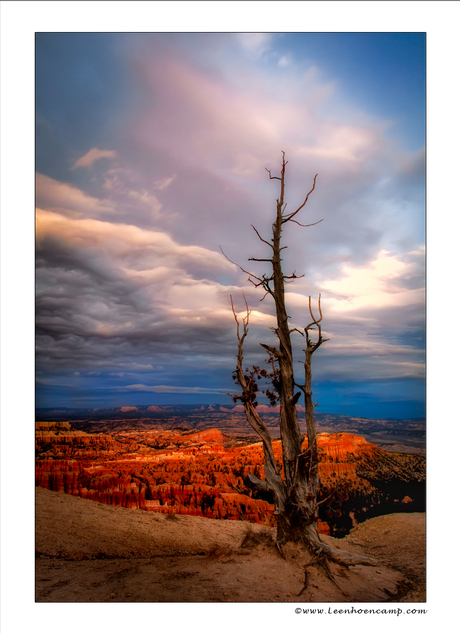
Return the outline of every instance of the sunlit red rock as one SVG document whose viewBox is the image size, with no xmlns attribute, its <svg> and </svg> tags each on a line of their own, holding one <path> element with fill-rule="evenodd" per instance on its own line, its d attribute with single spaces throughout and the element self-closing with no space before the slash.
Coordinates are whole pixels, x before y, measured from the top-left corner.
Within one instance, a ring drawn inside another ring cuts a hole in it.
<svg viewBox="0 0 460 633">
<path fill-rule="evenodd" d="M 257 492 L 251 489 L 247 479 L 248 472 L 263 478 L 263 451 L 260 443 L 237 445 L 215 428 L 194 433 L 168 430 L 128 431 L 112 434 L 90 434 L 73 430 L 68 423 L 42 423 L 36 430 L 36 484 L 49 489 L 112 505 L 166 513 L 175 513 L 233 520 L 246 520 L 269 525 L 275 525 L 274 508 L 270 498 L 259 498 Z M 424 460 L 416 456 L 391 456 L 359 436 L 341 433 L 318 435 L 320 484 L 320 500 L 330 496 L 331 500 L 321 505 L 319 530 L 326 534 L 346 529 L 374 512 L 376 507 L 383 508 L 382 501 L 390 495 L 393 504 L 394 481 L 406 483 L 398 494 L 405 508 L 414 506 L 412 481 L 423 481 Z M 274 451 L 281 469 L 282 453 L 280 441 L 273 441 Z M 390 486 L 388 494 L 379 488 L 380 484 Z"/>
</svg>

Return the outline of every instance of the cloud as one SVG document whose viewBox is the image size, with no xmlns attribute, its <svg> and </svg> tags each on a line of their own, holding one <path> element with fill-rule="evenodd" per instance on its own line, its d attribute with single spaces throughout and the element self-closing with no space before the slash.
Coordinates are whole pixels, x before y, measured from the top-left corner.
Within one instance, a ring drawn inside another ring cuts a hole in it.
<svg viewBox="0 0 460 633">
<path fill-rule="evenodd" d="M 414 216 L 423 208 L 408 189 L 408 183 L 413 177 L 412 165 L 420 163 L 420 157 L 402 151 L 386 138 L 388 123 L 347 107 L 341 116 L 324 116 L 331 102 L 340 111 L 341 98 L 338 87 L 321 79 L 320 72 L 299 73 L 295 63 L 281 74 L 282 90 L 273 90 L 279 78 L 248 63 L 237 82 L 230 80 L 227 73 L 213 74 L 183 57 L 162 50 L 161 63 L 155 55 L 147 56 L 144 51 L 132 61 L 135 76 L 149 96 L 148 105 L 137 112 L 136 123 L 124 133 L 129 140 L 131 157 L 142 156 L 142 161 L 136 162 L 136 173 L 151 174 L 152 168 L 145 156 L 157 156 L 154 168 L 159 169 L 159 162 L 170 173 L 153 181 L 169 180 L 171 172 L 178 174 L 173 190 L 163 189 L 155 193 L 151 186 L 139 188 L 153 194 L 162 205 L 160 221 L 182 239 L 194 231 L 194 238 L 207 245 L 221 243 L 222 232 L 251 256 L 251 232 L 246 230 L 252 222 L 262 230 L 267 224 L 267 210 L 272 208 L 277 192 L 276 184 L 267 180 L 266 167 L 277 173 L 281 149 L 285 150 L 288 160 L 287 202 L 290 207 L 301 201 L 315 173 L 319 173 L 317 188 L 304 217 L 325 218 L 312 246 L 310 260 L 322 259 L 348 244 L 350 253 L 367 255 L 386 244 L 389 236 L 408 240 L 413 230 L 402 218 L 408 205 L 413 205 Z M 294 248 L 305 240 L 299 231 L 299 237 L 294 236 Z M 389 214 L 400 219 L 391 226 L 387 221 Z M 302 267 L 306 258 L 299 247 Z M 198 223 L 203 229 L 199 232 L 193 230 Z"/>
<path fill-rule="evenodd" d="M 245 52 L 258 58 L 269 50 L 274 37 L 274 35 L 270 33 L 238 33 L 236 36 L 237 40 Z"/>
<path fill-rule="evenodd" d="M 409 379 L 419 381 L 425 378 L 425 332 L 424 311 L 425 303 L 424 280 L 424 248 L 419 248 L 407 253 L 395 254 L 382 250 L 362 266 L 340 265 L 335 279 L 317 279 L 313 288 L 307 284 L 304 279 L 298 280 L 295 286 L 289 286 L 286 295 L 287 306 L 292 319 L 292 326 L 302 330 L 310 322 L 308 294 L 312 296 L 312 312 L 318 316 L 317 300 L 320 292 L 323 318 L 322 325 L 322 336 L 328 339 L 315 359 L 315 376 L 316 380 L 357 382 L 367 380 Z"/>
<path fill-rule="evenodd" d="M 51 368 L 76 366 L 87 369 L 97 367 L 122 371 L 143 372 L 155 370 L 150 357 L 163 358 L 166 364 L 187 354 L 199 353 L 209 357 L 221 354 L 223 347 L 229 344 L 233 337 L 232 319 L 228 297 L 232 289 L 219 283 L 219 275 L 231 273 L 233 266 L 220 254 L 200 247 L 180 245 L 164 232 L 90 219 L 75 219 L 53 212 L 37 209 L 37 360 L 44 366 Z"/>
<path fill-rule="evenodd" d="M 135 384 L 117 388 L 120 391 L 138 391 L 168 394 L 166 393 L 183 394 L 216 394 L 224 392 L 226 388 L 218 389 L 211 389 L 199 387 L 172 386 L 170 385 L 160 385 L 150 386 L 142 384 Z"/>
<path fill-rule="evenodd" d="M 282 67 L 289 66 L 292 62 L 292 57 L 289 53 L 288 55 L 284 55 L 280 58 L 278 62 L 278 66 Z"/>
<path fill-rule="evenodd" d="M 130 191 L 128 195 L 144 205 L 148 208 L 153 218 L 158 218 L 162 207 L 162 205 L 159 201 L 155 195 L 151 194 L 146 190 L 142 190 L 141 192 L 135 191 Z"/>
<path fill-rule="evenodd" d="M 170 186 L 173 181 L 177 178 L 177 174 L 174 174 L 170 177 L 164 178 L 154 183 L 154 188 L 157 190 L 163 190 Z"/>
<path fill-rule="evenodd" d="M 367 161 L 384 147 L 384 143 L 379 133 L 379 129 L 374 127 L 366 126 L 335 125 L 323 124 L 321 132 L 317 136 L 316 143 L 308 146 L 301 146 L 298 150 L 298 154 L 316 159 L 338 161 L 345 163 L 350 167 L 354 165 L 361 165 Z"/>
<path fill-rule="evenodd" d="M 95 161 L 97 161 L 103 158 L 116 158 L 116 151 L 112 150 L 101 150 L 97 148 L 93 148 L 84 155 L 77 160 L 71 168 L 74 169 L 85 167 L 91 167 Z"/>
<path fill-rule="evenodd" d="M 51 258 L 58 253 L 58 245 L 62 245 L 61 256 L 76 254 L 75 263 L 82 265 L 87 262 L 86 270 L 91 262 L 105 262 L 105 266 L 117 277 L 138 285 L 143 286 L 163 280 L 169 283 L 178 283 L 182 278 L 184 285 L 194 285 L 193 278 L 204 272 L 212 279 L 217 274 L 232 271 L 234 267 L 219 253 L 194 245 L 186 246 L 179 244 L 166 233 L 159 230 L 143 229 L 136 226 L 91 219 L 71 218 L 55 212 L 37 209 L 36 216 L 36 233 L 38 256 L 42 253 Z M 46 247 L 51 242 L 51 250 Z"/>
<path fill-rule="evenodd" d="M 100 199 L 89 195 L 80 189 L 73 185 L 61 182 L 42 174 L 36 174 L 36 196 L 37 206 L 48 209 L 64 212 L 78 216 L 86 216 L 105 214 L 114 212 L 114 206 L 112 202 L 106 199 Z"/>
<path fill-rule="evenodd" d="M 424 261 L 422 249 L 409 253 L 416 261 L 403 261 L 402 255 L 392 255 L 387 251 L 383 250 L 378 253 L 376 258 L 364 267 L 343 265 L 341 278 L 333 280 L 326 280 L 321 285 L 334 296 L 329 300 L 329 306 L 332 310 L 340 312 L 356 311 L 370 308 L 375 309 L 416 304 L 422 308 L 425 300 L 424 275 Z"/>
<path fill-rule="evenodd" d="M 219 247 L 234 261 L 258 275 L 269 272 L 265 264 L 247 261 L 248 257 L 265 258 L 271 253 L 251 228 L 251 224 L 269 241 L 280 181 L 269 180 L 265 167 L 278 175 L 282 149 L 288 160 L 286 196 L 289 211 L 301 204 L 317 172 L 317 187 L 298 220 L 305 224 L 324 219 L 320 225 L 306 229 L 288 223 L 285 228 L 283 258 L 284 272 L 306 276 L 285 288 L 292 325 L 301 329 L 309 322 L 308 296 L 322 294 L 324 333 L 330 339 L 315 356 L 315 375 L 324 380 L 366 381 L 373 377 L 421 380 L 423 373 L 424 273 L 424 152 L 407 152 L 394 139 L 390 121 L 350 105 L 341 94 L 341 77 L 326 74 L 319 60 L 301 59 L 297 47 L 277 49 L 277 34 L 190 34 L 120 37 L 118 51 L 127 75 L 117 74 L 117 93 L 131 96 L 107 108 L 100 134 L 85 146 L 93 148 L 72 164 L 80 153 L 70 119 L 64 126 L 53 121 L 54 134 L 66 140 L 66 156 L 73 156 L 62 168 L 37 175 L 37 356 L 39 370 L 56 377 L 81 373 L 74 383 L 90 380 L 89 372 L 98 372 L 97 383 L 122 389 L 129 385 L 147 393 L 218 394 L 220 385 L 230 385 L 236 350 L 235 326 L 228 297 L 233 295 L 238 310 L 243 289 L 253 312 L 244 353 L 247 365 L 263 363 L 265 353 L 259 342 L 275 344 L 273 304 L 246 281 L 248 277 L 221 255 Z M 303 340 L 298 336 L 295 361 L 301 360 Z"/>
</svg>

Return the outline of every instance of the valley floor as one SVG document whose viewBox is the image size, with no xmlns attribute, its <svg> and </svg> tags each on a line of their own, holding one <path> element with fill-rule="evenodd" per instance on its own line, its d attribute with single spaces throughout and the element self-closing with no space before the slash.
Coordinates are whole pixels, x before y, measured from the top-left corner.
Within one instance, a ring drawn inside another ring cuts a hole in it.
<svg viewBox="0 0 460 633">
<path fill-rule="evenodd" d="M 309 577 L 308 587 L 304 589 L 304 571 L 295 561 L 282 559 L 268 537 L 274 529 L 241 521 L 224 521 L 179 515 L 168 515 L 109 506 L 36 487 L 36 602 L 355 602 L 425 602 L 425 513 L 393 514 L 370 519 L 356 528 L 344 539 L 323 538 L 341 548 L 371 556 L 380 561 L 377 567 L 358 566 L 346 572 L 336 569 L 338 581 L 334 584 L 313 567 Z"/>
</svg>

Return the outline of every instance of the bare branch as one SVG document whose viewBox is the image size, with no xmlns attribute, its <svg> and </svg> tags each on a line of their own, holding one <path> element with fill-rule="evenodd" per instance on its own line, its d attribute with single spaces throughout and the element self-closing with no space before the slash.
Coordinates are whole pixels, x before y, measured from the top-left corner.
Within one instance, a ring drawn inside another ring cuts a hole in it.
<svg viewBox="0 0 460 633">
<path fill-rule="evenodd" d="M 311 296 L 309 296 L 309 309 L 311 317 L 314 321 L 304 328 L 305 332 L 309 329 L 314 325 L 318 325 L 317 326 L 320 332 L 320 328 L 319 324 L 322 319 L 322 315 L 320 303 L 321 294 L 319 294 L 318 304 L 320 316 L 320 320 L 316 320 L 313 314 L 311 306 Z"/>
<path fill-rule="evenodd" d="M 322 500 L 316 503 L 316 507 L 318 507 L 327 501 L 331 499 L 332 495 L 333 494 L 330 494 Z"/>
<path fill-rule="evenodd" d="M 313 181 L 313 185 L 310 191 L 308 192 L 306 197 L 304 201 L 298 208 L 298 209 L 291 214 L 287 216 L 284 217 L 282 221 L 284 223 L 291 220 L 306 204 L 310 195 L 314 190 L 316 185 L 316 181 L 318 174 L 316 174 Z"/>
<path fill-rule="evenodd" d="M 278 508 L 278 511 L 283 512 L 286 495 L 286 489 L 278 468 L 274 454 L 270 435 L 266 426 L 256 411 L 256 405 L 251 398 L 251 388 L 243 371 L 243 343 L 248 331 L 248 327 L 250 312 L 246 298 L 243 292 L 246 309 L 246 315 L 243 319 L 243 334 L 240 335 L 239 321 L 234 306 L 232 296 L 231 301 L 232 309 L 237 326 L 238 348 L 236 375 L 236 380 L 243 392 L 240 398 L 244 405 L 247 420 L 254 431 L 256 431 L 262 441 L 265 459 L 265 475 L 266 485 L 268 489 L 273 490 Z M 254 477 L 254 483 L 263 484 L 261 481 Z M 234 400 L 235 396 L 228 393 Z"/>
<path fill-rule="evenodd" d="M 321 308 L 321 304 L 320 300 L 322 295 L 319 293 L 318 306 L 320 317 L 317 321 L 313 314 L 311 306 L 311 297 L 309 297 L 309 307 L 311 318 L 314 320 L 304 329 L 307 339 L 307 346 L 312 354 L 320 345 L 328 340 L 322 338 L 322 332 L 320 323 L 323 317 Z M 308 330 L 314 325 L 316 325 L 318 329 L 318 339 L 316 344 L 312 344 L 309 339 Z"/>
<path fill-rule="evenodd" d="M 251 226 L 256 233 L 260 240 L 269 246 L 273 249 L 273 244 L 272 244 L 266 240 L 262 238 L 258 231 L 257 230 L 252 224 Z"/>
<path fill-rule="evenodd" d="M 232 398 L 233 399 L 235 394 L 233 394 L 226 392 L 219 391 L 220 394 L 228 396 Z M 236 390 L 235 391 L 234 389 L 235 393 L 237 393 Z"/>
<path fill-rule="evenodd" d="M 266 481 L 263 481 L 256 477 L 253 473 L 249 472 L 248 471 L 247 476 L 247 477 L 251 484 L 257 487 L 258 489 L 266 491 L 269 490 L 268 485 Z"/>
<path fill-rule="evenodd" d="M 237 337 L 239 344 L 240 342 L 239 348 L 240 346 L 242 341 L 242 337 L 240 335 L 240 325 L 234 305 L 232 296 L 230 295 L 231 304 L 232 308 L 233 315 L 237 326 Z M 244 335 L 243 333 L 243 337 L 244 339 Z"/>
<path fill-rule="evenodd" d="M 268 170 L 266 167 L 265 169 L 269 174 L 270 179 L 276 179 L 281 180 L 281 178 L 280 177 L 276 177 L 271 175 L 271 170 Z"/>
<path fill-rule="evenodd" d="M 322 318 L 321 303 L 321 294 L 319 294 L 318 302 L 318 306 L 320 317 L 319 321 L 321 321 L 323 317 Z"/>
<path fill-rule="evenodd" d="M 324 220 L 322 219 L 314 223 L 306 224 L 302 224 L 295 220 L 291 219 L 289 220 L 297 224 L 302 227 L 308 227 L 313 226 L 317 224 L 318 224 Z"/>
<path fill-rule="evenodd" d="M 325 342 L 331 340 L 329 339 L 325 339 L 321 337 L 320 337 L 318 341 L 314 346 L 312 350 L 312 353 L 322 344 Z M 318 406 L 317 404 L 313 406 Z"/>
<path fill-rule="evenodd" d="M 261 343 L 260 345 L 265 349 L 273 354 L 277 357 L 279 357 L 280 353 L 278 349 L 274 347 L 270 346 L 266 344 Z"/>
<path fill-rule="evenodd" d="M 230 259 L 224 252 L 221 246 L 219 244 L 219 247 L 222 253 L 227 260 L 231 263 L 237 266 L 241 271 L 260 282 L 258 285 L 254 284 L 257 288 L 257 286 L 262 284 L 263 280 L 252 273 L 244 269 L 238 264 Z M 254 283 L 251 279 L 248 280 Z"/>
<path fill-rule="evenodd" d="M 246 321 L 245 326 L 246 324 L 246 327 L 249 322 L 250 311 L 249 308 L 246 297 L 245 296 L 244 292 L 242 292 L 246 307 L 246 318 L 245 316 Z"/>
<path fill-rule="evenodd" d="M 312 325 L 316 324 L 316 321 L 312 311 L 311 304 L 311 296 L 309 296 L 309 310 L 311 317 L 313 320 L 313 322 L 312 323 L 308 325 L 306 329 L 309 329 Z"/>
<path fill-rule="evenodd" d="M 272 262 L 272 259 L 254 258 L 249 258 L 248 261 L 266 262 Z"/>
</svg>

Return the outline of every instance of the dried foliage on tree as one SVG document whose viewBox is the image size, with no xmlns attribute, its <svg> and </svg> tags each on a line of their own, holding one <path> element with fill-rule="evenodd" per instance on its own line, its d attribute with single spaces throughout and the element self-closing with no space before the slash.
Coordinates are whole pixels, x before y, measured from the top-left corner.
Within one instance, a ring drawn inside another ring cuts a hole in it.
<svg viewBox="0 0 460 633">
<path fill-rule="evenodd" d="M 271 267 L 269 273 L 258 276 L 238 266 L 244 272 L 249 275 L 249 281 L 257 288 L 262 288 L 265 293 L 263 298 L 269 296 L 274 300 L 277 325 L 274 332 L 278 340 L 278 346 L 261 344 L 268 352 L 271 372 L 257 367 L 243 369 L 243 349 L 249 326 L 250 310 L 244 297 L 247 312 L 240 322 L 232 298 L 232 310 L 236 322 L 238 345 L 237 363 L 234 379 L 241 389 L 241 393 L 233 398 L 243 404 L 246 416 L 250 425 L 261 438 L 265 457 L 265 481 L 260 480 L 253 475 L 249 476 L 251 483 L 261 489 L 272 491 L 277 519 L 277 547 L 282 554 L 286 544 L 292 542 L 305 546 L 314 561 L 325 566 L 330 574 L 328 561 L 333 561 L 342 565 L 375 564 L 375 560 L 333 548 L 321 539 L 318 532 L 318 504 L 317 496 L 319 481 L 317 440 L 312 397 L 312 355 L 327 339 L 323 339 L 321 326 L 322 320 L 321 299 L 319 295 L 316 311 L 312 307 L 311 296 L 309 300 L 309 322 L 303 331 L 291 328 L 285 302 L 285 284 L 298 278 L 296 273 L 286 276 L 282 269 L 281 251 L 287 247 L 281 245 L 283 226 L 290 222 L 302 227 L 310 227 L 322 221 L 311 224 L 301 224 L 298 220 L 298 215 L 315 189 L 317 176 L 314 177 L 313 184 L 301 205 L 294 212 L 286 213 L 285 192 L 285 175 L 287 162 L 283 151 L 280 176 L 273 176 L 268 169 L 269 179 L 279 181 L 280 193 L 276 203 L 276 216 L 272 226 L 272 236 L 270 240 L 264 239 L 256 228 L 252 226 L 259 239 L 269 248 L 269 257 L 264 259 L 252 258 L 248 261 L 269 263 Z M 271 387 L 264 392 L 272 405 L 279 401 L 279 424 L 282 447 L 283 467 L 279 468 L 275 458 L 271 438 L 267 428 L 257 411 L 258 381 L 262 378 L 269 380 Z M 304 346 L 304 383 L 295 382 L 291 336 L 303 335 Z M 299 428 L 296 405 L 303 392 L 308 441 L 306 451 L 302 447 L 305 439 Z"/>
</svg>

